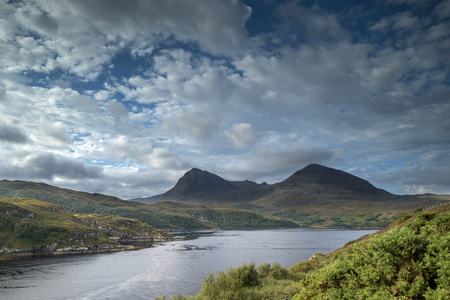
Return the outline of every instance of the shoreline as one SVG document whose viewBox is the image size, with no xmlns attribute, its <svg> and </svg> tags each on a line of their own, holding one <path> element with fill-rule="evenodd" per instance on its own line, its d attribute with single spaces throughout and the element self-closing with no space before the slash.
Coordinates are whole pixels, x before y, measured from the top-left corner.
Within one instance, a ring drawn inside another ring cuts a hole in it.
<svg viewBox="0 0 450 300">
<path fill-rule="evenodd" d="M 124 251 L 137 250 L 141 249 L 141 247 L 134 246 L 130 245 L 120 245 L 118 246 L 112 246 L 105 248 L 74 247 L 65 248 L 57 249 L 53 251 L 25 250 L 13 250 L 10 252 L 4 252 L 0 254 L 0 261 L 12 260 L 29 258 L 38 257 L 47 257 L 63 255 L 91 254 L 99 253 L 116 252 Z"/>
<path fill-rule="evenodd" d="M 93 254 L 100 253 L 116 252 L 138 250 L 149 247 L 149 244 L 176 241 L 182 239 L 176 238 L 169 238 L 165 239 L 159 238 L 155 239 L 147 238 L 139 238 L 137 239 L 133 239 L 113 240 L 119 244 L 115 245 L 98 245 L 77 247 L 75 246 L 60 248 L 52 247 L 48 245 L 43 245 L 37 246 L 33 249 L 23 248 L 25 249 L 5 250 L 0 251 L 0 261 L 23 259 L 37 257 L 47 257 L 63 255 Z"/>
</svg>

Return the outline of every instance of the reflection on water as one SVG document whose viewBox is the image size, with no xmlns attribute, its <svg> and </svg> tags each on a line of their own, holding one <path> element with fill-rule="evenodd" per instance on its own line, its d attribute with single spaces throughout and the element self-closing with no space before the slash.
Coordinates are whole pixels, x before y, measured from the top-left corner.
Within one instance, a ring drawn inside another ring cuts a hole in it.
<svg viewBox="0 0 450 300">
<path fill-rule="evenodd" d="M 178 293 L 185 295 L 195 295 L 201 287 L 202 279 L 210 273 L 215 273 L 253 261 L 257 265 L 266 262 L 272 263 L 278 262 L 286 268 L 319 252 L 328 253 L 343 246 L 346 242 L 375 231 L 291 229 L 290 230 L 238 231 L 221 231 L 197 233 L 190 235 L 185 234 L 186 240 L 152 244 L 151 248 L 132 251 L 113 253 L 44 257 L 11 261 L 0 261 L 0 299 L 21 300 L 36 299 L 152 299 L 165 293 L 168 296 Z"/>
</svg>

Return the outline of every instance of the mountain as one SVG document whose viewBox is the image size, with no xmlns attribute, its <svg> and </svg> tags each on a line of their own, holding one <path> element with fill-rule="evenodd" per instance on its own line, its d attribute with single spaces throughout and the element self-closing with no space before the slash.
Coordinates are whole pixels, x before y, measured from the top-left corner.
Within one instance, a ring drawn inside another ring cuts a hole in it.
<svg viewBox="0 0 450 300">
<path fill-rule="evenodd" d="M 219 204 L 245 202 L 257 198 L 261 193 L 261 188 L 266 186 L 263 184 L 261 185 L 251 181 L 229 181 L 207 171 L 193 168 L 182 176 L 178 181 L 175 186 L 160 197 L 160 201 L 177 201 L 193 203 L 202 203 Z"/>
<path fill-rule="evenodd" d="M 33 198 L 60 206 L 72 214 L 81 214 L 86 215 L 93 214 L 100 215 L 119 216 L 125 218 L 136 219 L 155 228 L 169 230 L 196 230 L 210 228 L 244 228 L 299 227 L 295 222 L 271 216 L 263 216 L 256 212 L 251 212 L 235 208 L 187 204 L 183 205 L 173 202 L 144 203 L 122 200 L 115 197 L 94 193 L 81 192 L 57 187 L 42 183 L 1 180 L 0 185 L 0 199 L 4 197 L 15 198 L 22 197 Z"/>
<path fill-rule="evenodd" d="M 327 167 L 317 164 L 312 164 L 296 172 L 285 180 L 277 184 L 276 187 L 280 189 L 284 189 L 288 188 L 314 192 L 318 194 L 329 192 L 351 192 L 359 194 L 374 196 L 387 196 L 391 194 L 384 190 L 375 187 L 367 181 L 346 172 Z"/>
<path fill-rule="evenodd" d="M 192 203 L 205 203 L 228 204 L 244 203 L 253 201 L 269 195 L 283 193 L 293 193 L 300 194 L 309 198 L 321 198 L 339 195 L 347 197 L 356 195 L 371 196 L 390 196 L 391 194 L 384 190 L 375 187 L 367 181 L 345 172 L 316 164 L 311 164 L 295 173 L 283 181 L 272 185 L 266 183 L 260 184 L 247 180 L 243 181 L 229 181 L 207 171 L 203 171 L 195 168 L 189 171 L 182 176 L 174 187 L 162 195 L 159 199 L 160 201 L 167 200 L 178 201 Z"/>
<path fill-rule="evenodd" d="M 418 208 L 430 206 L 443 200 L 437 195 L 398 196 L 377 188 L 365 180 L 342 171 L 315 164 L 299 170 L 285 180 L 274 184 L 260 184 L 250 181 L 229 181 L 207 171 L 192 169 L 179 179 L 176 185 L 165 193 L 149 200 L 155 203 L 145 203 L 121 200 L 115 197 L 94 193 L 94 194 L 55 187 L 47 184 L 21 181 L 0 180 L 0 197 L 16 198 L 21 197 L 33 198 L 58 205 L 73 214 L 99 214 L 117 216 L 139 220 L 155 228 L 170 230 L 191 230 L 209 228 L 243 228 L 293 227 L 297 226 L 327 228 L 336 227 L 380 228 L 392 222 L 402 214 L 411 212 Z"/>
<path fill-rule="evenodd" d="M 439 199 L 431 195 L 398 196 L 378 188 L 363 179 L 343 171 L 316 164 L 311 164 L 293 174 L 284 180 L 274 184 L 260 184 L 250 181 L 229 181 L 209 172 L 196 169 L 191 170 L 181 177 L 175 186 L 160 197 L 160 201 L 174 201 L 186 203 L 207 203 L 234 207 L 294 221 L 302 226 L 325 227 L 363 227 L 378 228 L 388 225 L 403 213 L 408 213 L 432 203 L 438 203 Z"/>
</svg>

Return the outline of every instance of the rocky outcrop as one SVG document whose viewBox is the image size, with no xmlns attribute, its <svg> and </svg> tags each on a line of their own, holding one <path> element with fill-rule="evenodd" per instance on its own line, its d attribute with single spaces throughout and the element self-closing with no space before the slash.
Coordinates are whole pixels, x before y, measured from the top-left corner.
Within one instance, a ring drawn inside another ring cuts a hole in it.
<svg viewBox="0 0 450 300">
<path fill-rule="evenodd" d="M 119 217 L 115 216 L 99 215 L 77 215 L 80 220 L 87 226 L 99 232 L 113 240 L 120 243 L 139 242 L 139 241 L 146 242 L 156 242 L 174 240 L 174 236 L 170 235 L 163 231 L 157 230 L 146 224 L 138 220 Z"/>
<path fill-rule="evenodd" d="M 159 241 L 174 240 L 173 236 L 134 219 L 129 219 L 116 216 L 100 215 L 85 215 L 81 218 L 73 215 L 56 205 L 30 198 L 0 198 L 0 232 L 1 236 L 0 243 L 0 260 L 41 255 L 53 255 L 87 253 L 93 253 L 131 250 L 149 246 L 148 243 Z M 136 241 L 132 244 L 130 240 Z"/>
</svg>

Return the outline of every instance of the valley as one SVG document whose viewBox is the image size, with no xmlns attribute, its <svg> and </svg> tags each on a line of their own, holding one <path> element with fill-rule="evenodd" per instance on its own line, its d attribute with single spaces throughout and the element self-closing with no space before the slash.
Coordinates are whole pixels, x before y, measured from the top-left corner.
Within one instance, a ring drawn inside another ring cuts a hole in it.
<svg viewBox="0 0 450 300">
<path fill-rule="evenodd" d="M 271 184 L 248 181 L 229 181 L 209 172 L 193 168 L 181 177 L 172 189 L 163 194 L 146 199 L 124 200 L 111 196 L 75 191 L 41 183 L 0 180 L 0 216 L 1 252 L 3 256 L 11 255 L 74 252 L 117 251 L 133 248 L 119 244 L 120 240 L 129 239 L 152 241 L 171 240 L 170 232 L 212 229 L 255 229 L 307 227 L 312 228 L 340 228 L 373 229 L 385 227 L 403 215 L 424 208 L 447 203 L 447 197 L 436 195 L 395 195 L 375 187 L 367 181 L 345 172 L 314 164 L 299 170 L 282 182 Z"/>
</svg>

